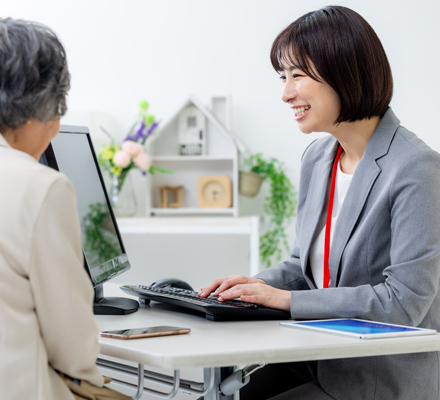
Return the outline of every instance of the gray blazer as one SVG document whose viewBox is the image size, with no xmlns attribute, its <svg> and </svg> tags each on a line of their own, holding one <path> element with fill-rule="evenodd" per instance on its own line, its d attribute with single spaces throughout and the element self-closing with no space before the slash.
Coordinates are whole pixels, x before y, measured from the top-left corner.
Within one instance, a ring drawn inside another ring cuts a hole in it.
<svg viewBox="0 0 440 400">
<path fill-rule="evenodd" d="M 278 288 L 291 290 L 291 314 L 294 319 L 304 319 L 347 317 L 367 319 L 406 325 L 419 326 L 440 330 L 440 297 L 439 293 L 440 265 L 440 155 L 402 126 L 390 108 L 380 122 L 369 142 L 354 174 L 334 230 L 329 260 L 332 288 L 317 290 L 309 265 L 309 252 L 321 214 L 327 210 L 330 175 L 338 144 L 332 136 L 314 141 L 304 153 L 300 179 L 295 243 L 289 259 L 260 273 L 257 277 Z M 336 399 L 359 399 L 440 400 L 439 352 L 318 361 L 318 380 L 323 389 Z"/>
</svg>

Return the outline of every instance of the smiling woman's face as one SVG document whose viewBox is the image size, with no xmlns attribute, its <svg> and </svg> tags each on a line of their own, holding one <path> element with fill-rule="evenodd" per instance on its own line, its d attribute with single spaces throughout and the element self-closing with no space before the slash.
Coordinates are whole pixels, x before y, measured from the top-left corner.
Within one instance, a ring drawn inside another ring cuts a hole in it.
<svg viewBox="0 0 440 400">
<path fill-rule="evenodd" d="M 336 127 L 335 121 L 338 119 L 341 109 L 340 99 L 336 92 L 331 86 L 324 82 L 319 82 L 315 80 L 296 67 L 292 68 L 288 67 L 279 74 L 282 81 L 282 100 L 287 103 L 294 112 L 294 117 L 303 133 L 322 132 L 326 132 L 331 133 L 334 127 Z"/>
</svg>

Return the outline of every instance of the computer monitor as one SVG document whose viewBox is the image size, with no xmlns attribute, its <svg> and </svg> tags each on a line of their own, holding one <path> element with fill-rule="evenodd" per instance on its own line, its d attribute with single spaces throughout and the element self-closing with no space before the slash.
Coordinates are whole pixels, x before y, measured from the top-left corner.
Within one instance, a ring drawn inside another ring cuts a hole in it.
<svg viewBox="0 0 440 400">
<path fill-rule="evenodd" d="M 65 174 L 71 181 L 76 189 L 78 209 L 81 227 L 81 239 L 84 256 L 84 264 L 95 290 L 94 309 L 94 314 L 126 314 L 136 311 L 140 304 L 135 300 L 122 297 L 104 298 L 103 283 L 128 270 L 130 265 L 109 199 L 92 142 L 88 128 L 84 127 L 61 125 L 59 134 L 53 139 L 40 159 L 40 162 Z"/>
</svg>

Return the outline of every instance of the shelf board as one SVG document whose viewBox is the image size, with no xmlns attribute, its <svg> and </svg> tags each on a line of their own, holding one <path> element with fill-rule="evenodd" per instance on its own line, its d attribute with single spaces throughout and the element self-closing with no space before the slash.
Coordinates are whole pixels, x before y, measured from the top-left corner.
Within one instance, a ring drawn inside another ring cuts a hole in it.
<svg viewBox="0 0 440 400">
<path fill-rule="evenodd" d="M 153 156 L 151 157 L 152 161 L 231 161 L 235 160 L 235 158 L 230 156 L 212 156 L 208 155 L 200 156 L 181 156 L 178 155 L 174 156 Z"/>
<path fill-rule="evenodd" d="M 258 239 L 259 235 L 259 216 L 237 217 L 218 216 L 204 217 L 181 217 L 183 216 L 175 217 L 169 216 L 167 217 L 147 217 L 117 218 L 119 231 L 124 234 L 236 234 L 238 235 L 242 234 L 255 235 L 254 239 Z"/>
<path fill-rule="evenodd" d="M 160 215 L 187 215 L 191 214 L 204 215 L 232 215 L 236 209 L 232 208 L 187 208 L 184 207 L 180 208 L 153 208 L 150 210 L 151 214 Z"/>
</svg>

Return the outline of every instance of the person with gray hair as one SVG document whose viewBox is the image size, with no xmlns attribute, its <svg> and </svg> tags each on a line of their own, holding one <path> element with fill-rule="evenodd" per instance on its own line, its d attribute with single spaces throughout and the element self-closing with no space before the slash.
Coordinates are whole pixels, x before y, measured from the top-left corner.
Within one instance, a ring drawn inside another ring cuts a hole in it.
<svg viewBox="0 0 440 400">
<path fill-rule="evenodd" d="M 46 122 L 64 115 L 67 109 L 66 102 L 67 93 L 70 88 L 70 76 L 67 65 L 66 55 L 63 47 L 55 34 L 44 25 L 15 20 L 8 18 L 1 21 L 0 30 L 0 69 L 1 73 L 0 108 L 0 127 L 7 128 L 16 128 L 24 124 L 31 119 L 35 119 L 41 122 Z"/>
<path fill-rule="evenodd" d="M 0 20 L 0 292 L 0 399 L 21 400 L 25 399 L 48 400 L 97 398 L 95 399 L 130 399 L 104 386 L 104 380 L 95 363 L 99 351 L 98 330 L 92 311 L 93 288 L 83 267 L 83 255 L 80 242 L 80 228 L 74 188 L 66 176 L 39 163 L 39 158 L 60 129 L 60 118 L 66 111 L 66 96 L 71 84 L 64 48 L 53 31 L 41 24 L 7 18 Z"/>
</svg>

